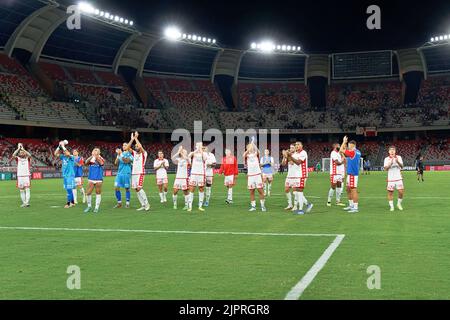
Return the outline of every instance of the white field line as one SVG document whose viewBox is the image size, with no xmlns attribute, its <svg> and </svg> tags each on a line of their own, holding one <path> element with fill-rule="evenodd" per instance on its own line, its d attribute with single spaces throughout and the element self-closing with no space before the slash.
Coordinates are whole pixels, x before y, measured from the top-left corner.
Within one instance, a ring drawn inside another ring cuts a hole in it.
<svg viewBox="0 0 450 320">
<path fill-rule="evenodd" d="M 324 267 L 331 256 L 338 247 L 346 235 L 337 235 L 333 242 L 329 246 L 320 257 L 308 271 L 303 277 L 286 295 L 285 300 L 298 300 L 305 290 L 311 283 L 317 275 L 322 269 Z"/>
<path fill-rule="evenodd" d="M 92 232 L 113 232 L 167 234 L 195 234 L 228 235 L 251 236 L 275 236 L 298 237 L 336 237 L 333 241 L 300 281 L 289 291 L 284 300 L 298 300 L 301 295 L 325 265 L 333 253 L 341 243 L 345 236 L 344 234 L 318 234 L 284 233 L 273 233 L 251 232 L 218 231 L 199 231 L 177 230 L 150 230 L 128 229 L 115 229 L 93 228 L 80 228 L 34 227 L 0 226 L 0 230 L 14 230 L 37 231 L 47 231 Z"/>
</svg>

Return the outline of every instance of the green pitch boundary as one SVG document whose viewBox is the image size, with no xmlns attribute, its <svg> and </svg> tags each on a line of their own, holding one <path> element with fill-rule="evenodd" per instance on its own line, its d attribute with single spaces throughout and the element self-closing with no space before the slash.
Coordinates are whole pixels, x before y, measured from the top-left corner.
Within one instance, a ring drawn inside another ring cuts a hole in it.
<svg viewBox="0 0 450 320">
<path fill-rule="evenodd" d="M 223 235 L 254 236 L 267 236 L 276 237 L 280 236 L 291 237 L 335 237 L 332 242 L 314 264 L 293 288 L 285 295 L 285 300 L 298 300 L 306 289 L 312 282 L 317 275 L 323 268 L 331 257 L 335 250 L 338 248 L 345 236 L 344 234 L 324 234 L 280 233 L 243 232 L 225 231 L 200 231 L 178 230 L 156 230 L 134 229 L 115 229 L 93 228 L 66 228 L 60 227 L 58 228 L 40 227 L 0 226 L 0 230 L 27 231 L 32 231 L 87 232 L 109 232 L 132 233 L 163 234 L 190 234 L 194 235 L 198 234 Z"/>
</svg>

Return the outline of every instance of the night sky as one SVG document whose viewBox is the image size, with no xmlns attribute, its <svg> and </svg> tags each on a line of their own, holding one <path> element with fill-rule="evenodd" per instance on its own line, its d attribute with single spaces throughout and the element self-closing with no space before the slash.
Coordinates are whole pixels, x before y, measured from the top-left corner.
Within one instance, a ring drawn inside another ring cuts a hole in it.
<svg viewBox="0 0 450 320">
<path fill-rule="evenodd" d="M 432 35 L 450 34 L 450 0 L 408 1 L 401 0 L 379 1 L 356 0 L 352 1 L 326 1 L 320 0 L 298 1 L 262 1 L 178 0 L 141 1 L 133 0 L 92 0 L 91 3 L 95 6 L 134 20 L 140 30 L 147 30 L 161 33 L 165 26 L 177 24 L 183 32 L 200 34 L 205 36 L 216 37 L 222 46 L 247 49 L 251 42 L 266 39 L 271 39 L 278 44 L 285 44 L 301 45 L 307 53 L 321 53 L 417 47 L 428 41 Z M 381 7 L 381 30 L 367 30 L 366 23 L 368 16 L 366 10 L 371 3 Z"/>
</svg>

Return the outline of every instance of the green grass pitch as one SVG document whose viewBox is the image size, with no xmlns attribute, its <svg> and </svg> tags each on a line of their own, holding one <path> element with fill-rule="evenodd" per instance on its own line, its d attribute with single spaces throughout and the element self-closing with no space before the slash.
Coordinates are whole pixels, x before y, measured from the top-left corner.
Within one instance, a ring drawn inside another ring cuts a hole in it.
<svg viewBox="0 0 450 320">
<path fill-rule="evenodd" d="M 151 200 L 152 210 L 146 214 L 136 211 L 137 199 L 132 193 L 132 209 L 111 209 L 115 203 L 112 178 L 106 179 L 103 191 L 103 200 L 100 214 L 83 214 L 83 204 L 71 209 L 61 209 L 66 199 L 61 180 L 36 180 L 32 182 L 31 207 L 22 209 L 14 181 L 0 183 L 0 299 L 283 299 L 295 284 L 305 275 L 333 241 L 334 237 L 318 236 L 273 236 L 253 233 L 300 234 L 346 234 L 344 239 L 299 299 L 450 299 L 450 223 L 449 173 L 425 172 L 425 183 L 419 183 L 412 172 L 404 174 L 406 193 L 403 212 L 389 213 L 386 197 L 386 173 L 376 173 L 360 177 L 360 214 L 346 214 L 341 207 L 326 207 L 329 175 L 311 173 L 305 194 L 315 205 L 311 214 L 297 216 L 283 210 L 286 200 L 283 192 L 284 176 L 276 174 L 271 196 L 266 201 L 268 212 L 248 212 L 249 200 L 245 176 L 241 175 L 234 191 L 234 204 L 226 206 L 223 177 L 216 177 L 210 207 L 203 213 L 194 209 L 191 213 L 172 209 L 171 195 L 165 205 L 160 204 L 153 174 L 146 178 L 145 189 Z M 381 269 L 381 289 L 369 290 L 367 286 L 367 268 L 373 264 Z M 69 290 L 66 285 L 70 264 L 81 268 L 81 290 Z M 170 233 L 118 232 L 117 229 L 126 230 L 236 232 L 249 234 L 210 233 Z M 104 231 L 47 229 L 24 230 L 4 227 L 63 228 L 74 229 L 104 229 Z M 179 207 L 182 207 L 183 197 L 179 195 Z"/>
</svg>

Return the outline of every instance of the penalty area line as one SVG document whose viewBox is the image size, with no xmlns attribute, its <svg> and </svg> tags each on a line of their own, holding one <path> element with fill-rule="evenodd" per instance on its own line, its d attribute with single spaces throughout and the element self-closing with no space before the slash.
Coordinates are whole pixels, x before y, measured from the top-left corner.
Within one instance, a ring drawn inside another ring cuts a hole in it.
<svg viewBox="0 0 450 320">
<path fill-rule="evenodd" d="M 287 294 L 283 300 L 298 300 L 303 293 L 306 289 L 312 282 L 317 275 L 323 268 L 326 264 L 334 252 L 338 247 L 346 235 L 337 235 L 333 241 L 319 258 L 303 277 Z"/>
</svg>

